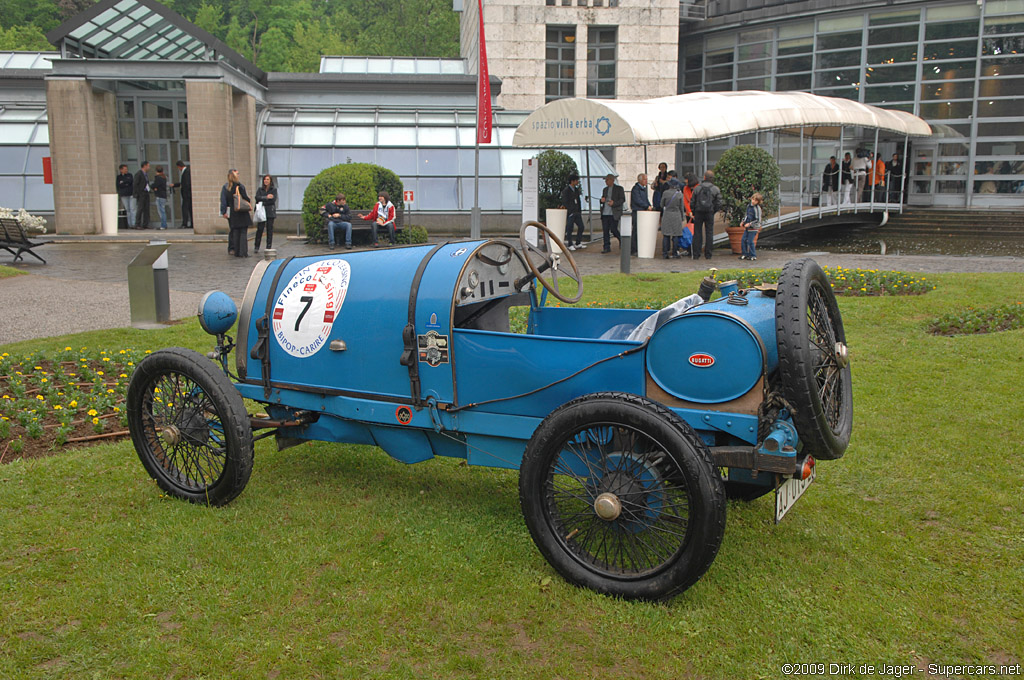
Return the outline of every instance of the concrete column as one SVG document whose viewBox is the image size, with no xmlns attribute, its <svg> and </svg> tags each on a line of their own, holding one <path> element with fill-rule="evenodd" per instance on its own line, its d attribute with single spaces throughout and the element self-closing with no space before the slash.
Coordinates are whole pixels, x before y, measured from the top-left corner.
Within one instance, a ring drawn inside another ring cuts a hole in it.
<svg viewBox="0 0 1024 680">
<path fill-rule="evenodd" d="M 233 92 L 229 85 L 219 82 L 186 80 L 186 86 L 189 126 L 189 148 L 192 178 L 194 234 L 226 233 L 228 229 L 227 221 L 220 217 L 220 192 L 230 168 L 238 168 L 240 178 L 252 197 L 255 191 L 253 175 L 256 169 L 256 125 L 255 100 L 247 94 Z"/>
<path fill-rule="evenodd" d="M 119 157 L 116 124 L 115 96 L 111 93 L 93 90 L 92 85 L 84 78 L 46 80 L 50 152 L 53 159 L 55 226 L 56 233 L 81 234 L 101 233 L 100 193 L 116 193 L 114 182 Z"/>
</svg>

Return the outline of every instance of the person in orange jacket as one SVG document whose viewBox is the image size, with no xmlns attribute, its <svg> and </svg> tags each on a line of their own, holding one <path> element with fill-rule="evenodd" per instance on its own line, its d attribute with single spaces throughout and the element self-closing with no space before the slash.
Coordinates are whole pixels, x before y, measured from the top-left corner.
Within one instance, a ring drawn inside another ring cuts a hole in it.
<svg viewBox="0 0 1024 680">
<path fill-rule="evenodd" d="M 885 163 L 882 159 L 880 154 L 876 154 L 874 160 L 874 178 L 873 185 L 875 193 L 875 201 L 885 202 L 887 200 L 886 179 L 886 167 Z"/>
</svg>

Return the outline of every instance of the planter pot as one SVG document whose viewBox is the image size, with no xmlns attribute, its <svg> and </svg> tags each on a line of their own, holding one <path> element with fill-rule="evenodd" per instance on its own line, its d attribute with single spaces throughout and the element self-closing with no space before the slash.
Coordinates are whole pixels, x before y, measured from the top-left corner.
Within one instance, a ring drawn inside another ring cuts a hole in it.
<svg viewBox="0 0 1024 680">
<path fill-rule="evenodd" d="M 548 229 L 556 235 L 559 239 L 564 241 L 567 218 L 567 210 L 563 209 L 546 209 L 546 225 Z M 553 241 L 550 245 L 551 252 L 559 253 L 563 251 Z"/>
<path fill-rule="evenodd" d="M 656 211 L 641 211 L 637 213 L 637 234 L 634 236 L 637 240 L 637 249 L 639 258 L 648 259 L 654 258 L 658 236 L 658 231 L 661 214 Z"/>
<path fill-rule="evenodd" d="M 733 227 L 731 226 L 726 228 L 732 253 L 736 255 L 742 254 L 742 247 L 741 242 L 744 231 L 743 227 Z"/>
</svg>

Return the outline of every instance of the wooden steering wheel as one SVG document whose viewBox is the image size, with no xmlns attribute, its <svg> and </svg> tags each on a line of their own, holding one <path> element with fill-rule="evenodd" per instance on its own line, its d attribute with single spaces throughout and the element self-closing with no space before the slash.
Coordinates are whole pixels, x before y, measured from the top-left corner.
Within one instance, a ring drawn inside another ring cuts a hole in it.
<svg viewBox="0 0 1024 680">
<path fill-rule="evenodd" d="M 526 262 L 535 278 L 556 298 L 567 303 L 575 303 L 581 299 L 583 289 L 580 272 L 574 259 L 563 242 L 544 224 L 534 221 L 526 221 L 520 228 L 520 242 Z M 535 227 L 544 237 L 545 245 L 555 244 L 561 252 L 555 252 L 549 249 L 543 250 L 529 242 L 526 236 L 528 227 Z M 558 280 L 560 273 L 576 282 L 576 295 L 570 298 L 560 293 Z M 543 277 L 546 270 L 550 272 L 548 278 Z M 563 269 L 563 256 L 568 267 Z"/>
</svg>

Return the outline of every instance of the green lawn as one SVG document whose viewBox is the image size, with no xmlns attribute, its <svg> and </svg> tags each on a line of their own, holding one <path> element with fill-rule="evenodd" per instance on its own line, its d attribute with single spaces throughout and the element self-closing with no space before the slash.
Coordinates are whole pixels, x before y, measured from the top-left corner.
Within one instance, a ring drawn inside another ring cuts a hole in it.
<svg viewBox="0 0 1024 680">
<path fill-rule="evenodd" d="M 376 448 L 310 443 L 278 453 L 267 439 L 258 443 L 255 469 L 247 490 L 227 508 L 207 509 L 160 497 L 127 442 L 0 466 L 0 677 L 332 678 L 337 677 L 778 678 L 785 662 L 900 664 L 1024 663 L 1024 424 L 1021 395 L 1024 378 L 1024 330 L 977 336 L 935 337 L 924 332 L 928 321 L 955 308 L 1024 300 L 1024 274 L 934 275 L 938 289 L 923 296 L 841 298 L 853 364 L 855 418 L 852 444 L 843 459 L 818 465 L 818 480 L 779 526 L 772 525 L 773 497 L 731 504 L 723 547 L 703 580 L 668 604 L 625 603 L 572 587 L 559 578 L 536 551 L 520 516 L 515 474 L 440 460 L 404 467 Z M 104 331 L 1 347 L 2 352 L 76 346 L 157 348 L 176 343 L 205 350 L 212 344 L 192 321 L 160 331 Z M 588 277 L 586 299 L 679 296 L 696 290 L 696 274 Z"/>
<path fill-rule="evenodd" d="M 0 265 L 0 279 L 23 274 L 28 273 L 15 268 L 3 265 Z"/>
</svg>

